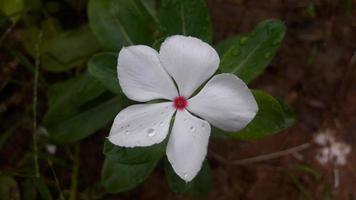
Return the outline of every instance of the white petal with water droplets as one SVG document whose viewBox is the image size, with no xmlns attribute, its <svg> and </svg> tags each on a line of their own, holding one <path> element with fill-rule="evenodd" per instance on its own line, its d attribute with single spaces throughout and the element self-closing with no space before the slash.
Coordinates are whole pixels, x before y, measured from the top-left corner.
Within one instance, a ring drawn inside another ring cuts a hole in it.
<svg viewBox="0 0 356 200">
<path fill-rule="evenodd" d="M 208 121 L 214 126 L 226 131 L 237 131 L 245 127 L 255 116 L 258 110 L 258 107 L 253 95 L 245 83 L 233 74 L 220 74 L 213 77 L 203 88 L 197 95 L 188 100 L 188 110 L 202 118 Z"/>
<path fill-rule="evenodd" d="M 136 45 L 122 48 L 119 54 L 118 61 L 118 77 L 120 85 L 123 91 L 127 97 L 133 100 L 143 102 L 155 99 L 167 99 L 171 100 L 178 95 L 178 93 L 173 81 L 161 65 L 158 54 L 155 50 L 147 46 L 141 45 Z"/>
<path fill-rule="evenodd" d="M 166 103 L 146 104 L 141 104 L 133 105 L 123 110 L 117 115 L 115 119 L 108 138 L 110 142 L 116 145 L 121 146 L 127 147 L 148 146 L 162 142 L 167 136 L 170 122 L 175 110 L 173 107 L 171 101 Z"/>
<path fill-rule="evenodd" d="M 177 175 L 187 182 L 191 181 L 198 173 L 201 168 L 207 152 L 208 143 L 211 129 L 209 123 L 196 117 L 195 117 L 185 110 L 181 111 L 177 111 L 174 124 L 172 130 L 168 143 L 166 152 L 168 159 Z"/>
<path fill-rule="evenodd" d="M 177 35 L 178 36 L 173 36 L 166 39 L 161 46 L 159 54 L 162 65 L 173 78 L 176 82 L 179 90 L 180 95 L 189 98 L 198 87 L 214 74 L 217 69 L 219 65 L 220 60 L 218 55 L 216 51 L 208 44 L 196 38 Z"/>
</svg>

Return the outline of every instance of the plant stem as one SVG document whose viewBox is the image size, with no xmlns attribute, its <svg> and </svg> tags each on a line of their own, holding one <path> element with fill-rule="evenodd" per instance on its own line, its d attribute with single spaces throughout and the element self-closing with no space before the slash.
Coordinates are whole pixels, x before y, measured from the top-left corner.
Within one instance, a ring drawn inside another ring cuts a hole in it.
<svg viewBox="0 0 356 200">
<path fill-rule="evenodd" d="M 71 180 L 71 185 L 70 196 L 69 200 L 76 200 L 77 195 L 77 191 L 78 181 L 77 182 L 79 167 L 79 161 L 80 147 L 80 143 L 76 145 L 75 148 L 73 163 L 72 173 Z"/>
<path fill-rule="evenodd" d="M 13 23 L 8 27 L 10 28 L 7 28 L 5 32 L 1 35 L 0 40 L 0 45 L 3 41 L 12 30 L 15 26 L 16 24 L 17 23 Z"/>
<path fill-rule="evenodd" d="M 293 174 L 287 173 L 287 174 L 293 183 L 296 188 L 304 197 L 304 199 L 308 200 L 312 200 L 312 197 L 311 196 L 303 185 Z"/>
<path fill-rule="evenodd" d="M 253 163 L 258 162 L 260 162 L 272 159 L 278 158 L 282 156 L 284 156 L 297 152 L 307 149 L 310 145 L 309 143 L 305 143 L 288 149 L 276 152 L 271 153 L 269 154 L 265 154 L 257 156 L 244 159 L 230 161 L 217 154 L 213 152 L 213 156 L 219 161 L 226 164 L 231 165 L 244 165 Z"/>
<path fill-rule="evenodd" d="M 38 160 L 38 151 L 37 132 L 37 107 L 38 87 L 39 68 L 40 64 L 40 44 L 42 40 L 42 39 L 43 34 L 41 30 L 38 36 L 38 40 L 35 48 L 36 52 L 35 65 L 34 75 L 33 94 L 33 108 L 32 106 L 33 114 L 33 134 L 32 132 L 33 145 L 34 161 L 35 177 L 40 177 L 39 167 Z"/>
<path fill-rule="evenodd" d="M 54 169 L 53 168 L 53 164 L 51 160 L 49 159 L 47 159 L 48 164 L 51 170 L 55 183 L 56 186 L 59 193 L 59 198 L 60 200 L 64 200 L 64 198 L 59 182 L 56 174 Z"/>
</svg>

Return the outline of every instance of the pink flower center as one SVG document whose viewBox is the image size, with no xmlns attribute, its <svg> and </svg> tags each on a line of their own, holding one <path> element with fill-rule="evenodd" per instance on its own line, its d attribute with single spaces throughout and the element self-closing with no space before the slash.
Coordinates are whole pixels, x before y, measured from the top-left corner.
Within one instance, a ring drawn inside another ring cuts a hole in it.
<svg viewBox="0 0 356 200">
<path fill-rule="evenodd" d="M 183 96 L 179 96 L 175 98 L 174 99 L 173 104 L 174 108 L 178 109 L 176 110 L 181 110 L 185 109 L 188 105 L 188 103 L 187 99 Z"/>
</svg>

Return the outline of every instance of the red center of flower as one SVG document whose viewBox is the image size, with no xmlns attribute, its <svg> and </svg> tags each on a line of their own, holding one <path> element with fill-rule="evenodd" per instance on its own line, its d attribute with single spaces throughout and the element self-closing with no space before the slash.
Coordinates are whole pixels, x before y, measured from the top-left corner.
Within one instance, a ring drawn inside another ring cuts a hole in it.
<svg viewBox="0 0 356 200">
<path fill-rule="evenodd" d="M 175 107 L 177 110 L 181 110 L 185 109 L 188 105 L 188 103 L 187 99 L 183 96 L 179 96 L 175 98 L 173 102 L 174 109 Z"/>
</svg>

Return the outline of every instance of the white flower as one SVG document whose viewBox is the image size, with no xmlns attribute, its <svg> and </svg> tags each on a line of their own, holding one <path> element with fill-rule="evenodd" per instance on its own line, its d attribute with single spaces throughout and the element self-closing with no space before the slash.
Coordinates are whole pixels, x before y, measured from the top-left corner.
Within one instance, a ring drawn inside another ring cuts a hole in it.
<svg viewBox="0 0 356 200">
<path fill-rule="evenodd" d="M 197 95 L 191 97 L 196 90 L 215 73 L 218 68 L 220 60 L 216 51 L 208 44 L 196 38 L 177 35 L 167 38 L 161 46 L 159 53 L 147 46 L 139 45 L 122 48 L 118 57 L 118 77 L 121 88 L 128 98 L 141 102 L 145 102 L 156 99 L 170 100 L 166 102 L 141 104 L 130 106 L 119 113 L 115 119 L 108 138 L 115 145 L 126 147 L 139 147 L 148 146 L 162 142 L 168 135 L 171 119 L 175 113 L 175 118 L 168 142 L 166 152 L 168 159 L 177 175 L 186 181 L 191 181 L 199 172 L 206 155 L 211 128 L 209 123 L 216 127 L 226 131 L 237 131 L 245 127 L 254 117 L 258 109 L 255 99 L 245 83 L 233 74 L 219 74 L 210 79 Z"/>
<path fill-rule="evenodd" d="M 53 144 L 49 143 L 48 142 L 45 146 L 48 153 L 52 155 L 54 155 L 55 154 L 57 150 L 57 146 Z M 48 132 L 46 128 L 42 126 L 40 126 L 37 130 L 37 134 L 41 136 L 48 136 Z"/>
<path fill-rule="evenodd" d="M 329 129 L 326 130 L 321 132 L 317 134 L 314 138 L 315 143 L 316 143 L 323 147 L 321 147 L 316 155 L 316 159 L 320 164 L 325 165 L 329 163 L 333 163 L 333 164 L 338 166 L 342 166 L 347 164 L 347 155 L 351 152 L 351 148 L 348 144 L 341 142 L 337 142 L 334 136 L 333 135 L 333 131 Z"/>
<path fill-rule="evenodd" d="M 336 142 L 335 137 L 333 135 L 333 131 L 329 129 L 326 129 L 326 130 L 316 135 L 315 134 L 314 141 L 315 143 L 322 146 L 326 146 L 332 143 Z"/>
</svg>

